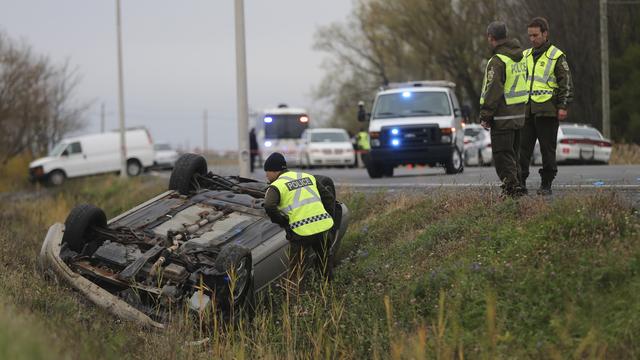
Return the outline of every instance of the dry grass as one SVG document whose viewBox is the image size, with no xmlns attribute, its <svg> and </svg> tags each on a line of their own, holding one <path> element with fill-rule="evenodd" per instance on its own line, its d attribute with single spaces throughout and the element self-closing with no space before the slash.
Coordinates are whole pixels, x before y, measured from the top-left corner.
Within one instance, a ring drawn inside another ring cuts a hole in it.
<svg viewBox="0 0 640 360">
<path fill-rule="evenodd" d="M 614 144 L 611 155 L 610 164 L 617 165 L 636 165 L 640 164 L 640 145 L 636 144 Z"/>
<path fill-rule="evenodd" d="M 636 241 L 640 228 L 639 216 L 613 194 L 573 195 L 551 202 L 535 197 L 503 201 L 490 191 L 455 193 L 444 191 L 411 195 L 367 194 L 341 189 L 338 196 L 349 205 L 353 221 L 345 239 L 335 282 L 327 284 L 311 273 L 301 287 L 290 292 L 277 288 L 259 304 L 256 318 L 251 322 L 240 320 L 234 327 L 218 318 L 213 308 L 194 317 L 184 308 L 177 312 L 168 330 L 148 332 L 134 324 L 120 322 L 91 304 L 64 285 L 45 280 L 35 263 L 37 252 L 49 224 L 63 220 L 71 207 L 80 202 L 91 202 L 105 209 L 109 218 L 162 191 L 165 185 L 146 179 L 133 179 L 124 184 L 114 176 L 76 182 L 58 190 L 8 204 L 0 209 L 0 306 L 0 326 L 19 327 L 36 343 L 22 342 L 0 331 L 0 359 L 3 341 L 14 344 L 15 349 L 53 346 L 49 358 L 218 359 L 359 359 L 504 358 L 509 357 L 562 358 L 623 358 L 639 349 L 631 342 L 640 332 L 636 322 L 640 308 L 635 295 L 640 288 L 634 274 L 640 272 L 640 250 Z M 17 322 L 9 321 L 11 313 L 19 313 Z M 604 283 L 608 290 L 604 292 L 593 282 Z M 578 300 L 571 296 L 580 288 Z"/>
</svg>

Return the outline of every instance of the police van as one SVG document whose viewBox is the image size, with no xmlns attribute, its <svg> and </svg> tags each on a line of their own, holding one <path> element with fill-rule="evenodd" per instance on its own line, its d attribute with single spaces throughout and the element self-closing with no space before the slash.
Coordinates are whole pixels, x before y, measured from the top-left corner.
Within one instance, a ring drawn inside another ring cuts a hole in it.
<svg viewBox="0 0 640 360">
<path fill-rule="evenodd" d="M 370 144 L 369 159 L 365 162 L 367 171 L 371 178 L 392 177 L 395 167 L 408 164 L 444 167 L 447 174 L 454 174 L 463 172 L 463 157 L 464 135 L 462 127 L 463 120 L 461 108 L 455 94 L 455 84 L 448 81 L 416 81 L 404 83 L 392 83 L 384 87 L 377 93 L 369 119 L 369 132 Z"/>
</svg>

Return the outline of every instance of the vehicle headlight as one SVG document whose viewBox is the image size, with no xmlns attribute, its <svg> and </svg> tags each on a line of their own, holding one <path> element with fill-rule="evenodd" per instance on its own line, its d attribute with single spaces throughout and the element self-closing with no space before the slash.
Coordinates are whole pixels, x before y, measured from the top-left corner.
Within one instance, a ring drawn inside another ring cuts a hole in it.
<svg viewBox="0 0 640 360">
<path fill-rule="evenodd" d="M 370 146 L 373 147 L 379 147 L 380 145 L 380 140 L 378 139 L 371 139 L 370 142 Z"/>
<path fill-rule="evenodd" d="M 441 142 L 444 143 L 451 143 L 452 139 L 453 138 L 449 135 L 442 135 L 441 138 Z"/>
</svg>

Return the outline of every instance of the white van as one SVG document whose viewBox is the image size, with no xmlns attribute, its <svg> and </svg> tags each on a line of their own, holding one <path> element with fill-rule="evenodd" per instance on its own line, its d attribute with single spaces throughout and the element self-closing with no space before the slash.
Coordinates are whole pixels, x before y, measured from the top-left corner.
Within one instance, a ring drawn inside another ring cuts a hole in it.
<svg viewBox="0 0 640 360">
<path fill-rule="evenodd" d="M 416 81 L 405 83 L 391 83 L 377 94 L 369 120 L 370 150 L 366 167 L 370 178 L 379 178 L 383 176 L 393 176 L 394 167 L 408 164 L 439 165 L 444 167 L 448 175 L 463 172 L 463 147 L 464 135 L 462 131 L 462 111 L 454 92 L 455 84 L 447 81 Z M 367 117 L 363 117 L 360 121 L 365 121 Z"/>
<path fill-rule="evenodd" d="M 39 181 L 47 182 L 52 185 L 61 185 L 67 178 L 71 178 L 119 171 L 121 167 L 120 150 L 120 133 L 115 131 L 104 133 L 92 134 L 68 138 L 64 139 L 53 148 L 48 156 L 31 162 L 29 168 L 29 177 L 32 182 Z M 126 130 L 127 173 L 131 176 L 137 176 L 146 168 L 152 166 L 154 161 L 154 151 L 152 139 L 148 131 L 144 128 L 135 128 Z"/>
</svg>

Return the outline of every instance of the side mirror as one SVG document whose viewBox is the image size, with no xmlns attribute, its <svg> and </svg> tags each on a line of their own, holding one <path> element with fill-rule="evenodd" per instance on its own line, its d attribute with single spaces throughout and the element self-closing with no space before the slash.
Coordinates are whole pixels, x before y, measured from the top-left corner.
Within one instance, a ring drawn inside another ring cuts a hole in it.
<svg viewBox="0 0 640 360">
<path fill-rule="evenodd" d="M 462 112 L 461 110 L 456 108 L 455 110 L 454 108 L 454 116 L 456 117 L 460 117 L 462 116 Z"/>
</svg>

